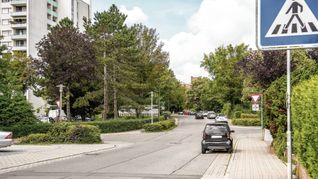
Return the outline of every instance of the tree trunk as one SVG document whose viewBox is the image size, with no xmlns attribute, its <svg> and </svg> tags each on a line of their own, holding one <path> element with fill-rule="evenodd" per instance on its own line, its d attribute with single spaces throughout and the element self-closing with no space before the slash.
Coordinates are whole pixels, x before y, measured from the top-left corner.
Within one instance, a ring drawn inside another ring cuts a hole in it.
<svg viewBox="0 0 318 179">
<path fill-rule="evenodd" d="M 68 86 L 67 88 L 67 119 L 70 120 L 71 120 L 71 116 L 70 103 L 70 90 Z"/>
<path fill-rule="evenodd" d="M 117 103 L 117 95 L 116 80 L 116 68 L 117 67 L 113 66 L 114 72 L 113 76 L 114 88 L 114 119 L 118 118 L 118 114 Z"/>
<path fill-rule="evenodd" d="M 108 105 L 107 90 L 108 85 L 107 82 L 107 66 L 105 63 L 104 68 L 104 106 L 103 119 L 106 120 L 107 120 L 107 116 L 109 108 Z"/>
</svg>

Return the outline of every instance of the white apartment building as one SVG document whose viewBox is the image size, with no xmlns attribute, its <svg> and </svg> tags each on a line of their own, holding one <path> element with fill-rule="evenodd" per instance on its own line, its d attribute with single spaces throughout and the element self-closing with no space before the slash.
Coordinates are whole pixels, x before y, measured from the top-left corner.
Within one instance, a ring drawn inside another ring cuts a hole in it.
<svg viewBox="0 0 318 179">
<path fill-rule="evenodd" d="M 63 18 L 67 17 L 73 21 L 75 26 L 77 26 L 80 30 L 84 30 L 83 23 L 83 17 L 90 18 L 91 5 L 90 0 L 1 0 L 0 5 L 0 34 L 3 38 L 0 43 L 7 46 L 9 51 L 19 51 L 26 52 L 27 56 L 37 57 L 37 52 L 36 45 L 48 32 L 49 28 L 57 24 Z"/>
<path fill-rule="evenodd" d="M 15 51 L 25 52 L 27 56 L 38 57 L 37 53 L 36 44 L 49 32 L 49 28 L 57 24 L 63 18 L 67 17 L 73 21 L 75 26 L 79 28 L 82 32 L 84 30 L 83 23 L 84 25 L 83 17 L 90 18 L 91 10 L 91 5 L 90 0 L 0 0 L 0 34 L 2 37 L 0 43 L 7 46 L 9 52 L 17 52 Z M 46 101 L 41 98 L 34 95 L 32 90 L 27 90 L 25 95 L 27 99 L 33 106 L 35 113 L 40 114 L 44 114 L 45 109 L 47 106 Z"/>
</svg>

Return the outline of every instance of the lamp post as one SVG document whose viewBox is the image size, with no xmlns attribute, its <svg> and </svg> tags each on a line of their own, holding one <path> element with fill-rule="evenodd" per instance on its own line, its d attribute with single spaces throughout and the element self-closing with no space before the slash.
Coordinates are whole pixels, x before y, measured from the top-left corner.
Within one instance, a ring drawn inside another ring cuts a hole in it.
<svg viewBox="0 0 318 179">
<path fill-rule="evenodd" d="M 151 123 L 153 123 L 153 91 L 151 91 Z"/>
<path fill-rule="evenodd" d="M 62 97 L 63 89 L 65 86 L 61 84 L 59 85 L 55 86 L 59 88 L 60 97 L 59 102 L 59 111 L 58 120 L 61 121 L 61 117 L 62 107 Z"/>
</svg>

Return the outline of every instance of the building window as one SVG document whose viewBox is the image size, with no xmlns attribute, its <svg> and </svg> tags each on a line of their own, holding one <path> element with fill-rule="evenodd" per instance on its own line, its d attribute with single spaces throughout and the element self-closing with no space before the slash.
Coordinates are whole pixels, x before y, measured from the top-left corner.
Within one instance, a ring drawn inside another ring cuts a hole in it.
<svg viewBox="0 0 318 179">
<path fill-rule="evenodd" d="M 10 8 L 2 8 L 2 14 L 9 14 Z"/>
<path fill-rule="evenodd" d="M 15 31 L 15 35 L 26 35 L 26 29 L 18 29 Z"/>
<path fill-rule="evenodd" d="M 2 3 L 6 3 L 12 1 L 10 0 L 2 0 Z"/>
<path fill-rule="evenodd" d="M 15 43 L 16 47 L 26 47 L 26 41 L 24 40 L 19 40 L 15 41 Z"/>
<path fill-rule="evenodd" d="M 2 19 L 2 25 L 9 25 L 9 19 Z"/>
<path fill-rule="evenodd" d="M 11 47 L 11 42 L 1 42 L 1 45 L 3 45 L 7 47 Z"/>
<path fill-rule="evenodd" d="M 2 33 L 2 35 L 6 37 L 7 36 L 11 36 L 11 30 L 3 30 Z"/>
</svg>

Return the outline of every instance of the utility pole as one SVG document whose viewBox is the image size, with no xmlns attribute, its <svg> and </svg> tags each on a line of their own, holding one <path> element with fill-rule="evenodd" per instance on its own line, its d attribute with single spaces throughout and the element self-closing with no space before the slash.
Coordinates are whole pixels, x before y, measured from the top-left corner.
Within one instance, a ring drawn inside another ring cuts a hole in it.
<svg viewBox="0 0 318 179">
<path fill-rule="evenodd" d="M 61 121 L 61 117 L 62 107 L 62 97 L 63 89 L 65 86 L 61 84 L 59 85 L 55 86 L 59 88 L 60 97 L 59 102 L 59 111 L 58 120 Z"/>
<path fill-rule="evenodd" d="M 113 83 L 114 89 L 114 119 L 118 118 L 118 113 L 117 104 L 118 106 L 117 101 L 117 95 L 116 80 L 116 67 L 114 64 L 113 69 L 114 73 L 113 78 L 114 85 Z"/>
<path fill-rule="evenodd" d="M 151 123 L 153 123 L 153 91 L 151 91 Z"/>
<path fill-rule="evenodd" d="M 159 86 L 158 95 L 158 120 L 160 120 L 160 113 L 161 109 L 160 100 L 160 88 Z"/>
<path fill-rule="evenodd" d="M 108 106 L 107 91 L 107 66 L 105 62 L 104 67 L 104 112 L 103 119 L 106 120 L 107 120 Z M 106 52 L 104 52 L 103 57 L 106 58 Z"/>
</svg>

